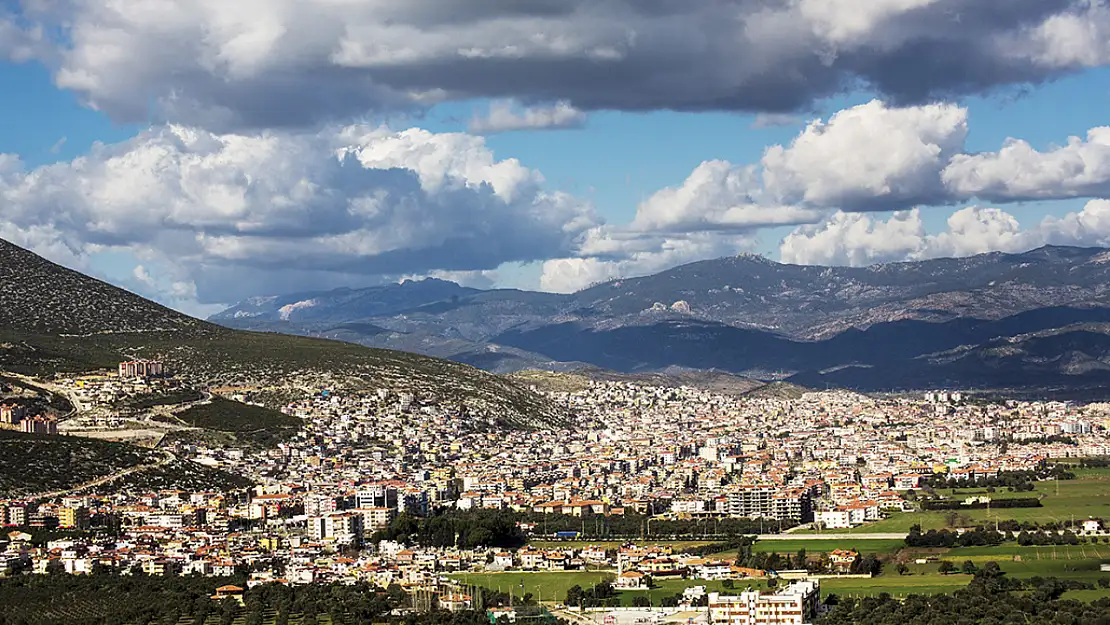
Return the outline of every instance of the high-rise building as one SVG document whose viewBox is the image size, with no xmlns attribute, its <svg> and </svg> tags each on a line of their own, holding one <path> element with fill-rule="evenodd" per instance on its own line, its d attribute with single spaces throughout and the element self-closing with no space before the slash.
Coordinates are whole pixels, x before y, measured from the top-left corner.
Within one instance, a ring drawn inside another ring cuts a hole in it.
<svg viewBox="0 0 1110 625">
<path fill-rule="evenodd" d="M 25 433 L 42 434 L 56 435 L 58 431 L 56 418 L 52 416 L 37 416 L 24 419 L 20 422 L 20 430 Z"/>
<path fill-rule="evenodd" d="M 333 514 L 315 518 L 311 520 L 311 527 L 314 539 L 319 540 L 332 540 L 341 544 L 356 544 L 360 542 L 363 534 L 363 515 L 353 512 Z"/>
<path fill-rule="evenodd" d="M 392 508 L 396 509 L 398 506 L 398 491 L 396 487 L 384 484 L 370 484 L 360 488 L 356 495 L 356 508 Z"/>
<path fill-rule="evenodd" d="M 165 369 L 163 363 L 159 361 L 145 360 L 137 360 L 119 363 L 118 370 L 119 376 L 124 378 L 133 377 L 157 377 L 165 375 Z"/>
</svg>

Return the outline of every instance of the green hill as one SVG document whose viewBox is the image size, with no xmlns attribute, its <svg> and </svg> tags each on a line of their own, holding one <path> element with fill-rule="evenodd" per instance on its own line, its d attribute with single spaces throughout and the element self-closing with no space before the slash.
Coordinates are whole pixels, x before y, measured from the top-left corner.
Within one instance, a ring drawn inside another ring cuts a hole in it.
<svg viewBox="0 0 1110 625">
<path fill-rule="evenodd" d="M 384 388 L 453 403 L 472 417 L 519 427 L 543 427 L 570 422 L 570 415 L 542 397 L 510 381 L 461 364 L 408 353 L 368 348 L 343 342 L 285 335 L 232 330 L 192 318 L 126 291 L 55 264 L 0 239 L 0 369 L 36 375 L 114 367 L 120 360 L 135 358 L 159 359 L 193 384 L 256 384 L 274 386 Z"/>
</svg>

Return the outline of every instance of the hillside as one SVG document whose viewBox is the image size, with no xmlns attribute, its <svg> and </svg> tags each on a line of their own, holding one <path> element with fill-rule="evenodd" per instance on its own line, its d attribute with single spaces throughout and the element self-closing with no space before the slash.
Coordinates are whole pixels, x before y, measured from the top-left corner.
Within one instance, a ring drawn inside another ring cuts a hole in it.
<svg viewBox="0 0 1110 625">
<path fill-rule="evenodd" d="M 201 489 L 242 488 L 250 484 L 243 478 L 172 457 L 161 452 L 125 444 L 84 438 L 60 436 L 40 436 L 0 430 L 0 498 L 19 498 L 86 487 L 89 491 L 110 484 L 113 488 L 158 489 L 178 488 Z M 120 476 L 108 482 L 114 476 Z"/>
<path fill-rule="evenodd" d="M 472 416 L 521 427 L 538 427 L 567 422 L 571 416 L 541 397 L 509 381 L 465 365 L 407 353 L 367 348 L 354 344 L 280 334 L 237 331 L 188 317 L 128 292 L 47 261 L 10 243 L 0 241 L 0 368 L 23 373 L 41 374 L 59 371 L 79 371 L 115 366 L 121 359 L 140 358 L 162 359 L 178 374 L 198 386 L 213 384 L 247 384 L 282 385 L 318 388 L 323 385 L 360 388 L 389 388 L 437 398 L 466 410 Z"/>
</svg>

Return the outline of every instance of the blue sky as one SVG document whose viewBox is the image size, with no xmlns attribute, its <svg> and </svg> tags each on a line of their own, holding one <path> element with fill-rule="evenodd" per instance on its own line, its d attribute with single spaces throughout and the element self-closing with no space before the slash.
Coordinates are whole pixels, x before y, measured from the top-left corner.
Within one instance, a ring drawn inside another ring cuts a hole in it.
<svg viewBox="0 0 1110 625">
<path fill-rule="evenodd" d="M 0 154 L 18 155 L 23 170 L 0 189 L 10 237 L 45 255 L 199 315 L 244 297 L 313 286 L 359 285 L 433 274 L 480 285 L 571 290 L 596 280 L 654 271 L 716 255 L 753 251 L 790 262 L 851 264 L 1019 249 L 1045 243 L 1102 244 L 1102 188 L 1110 189 L 1110 171 L 1102 171 L 1102 139 L 1059 148 L 1105 124 L 1110 86 L 1105 11 L 1077 1 L 1036 8 L 1015 23 L 986 11 L 932 30 L 930 19 L 949 20 L 958 0 L 930 0 L 922 14 L 905 11 L 897 1 L 880 0 L 858 15 L 839 14 L 829 2 L 770 3 L 799 29 L 788 45 L 711 27 L 728 18 L 758 25 L 766 14 L 716 16 L 721 7 L 694 2 L 665 19 L 631 4 L 611 15 L 546 15 L 516 24 L 496 8 L 455 21 L 451 11 L 384 16 L 325 8 L 298 15 L 311 2 L 216 8 L 189 0 L 174 13 L 111 12 L 98 4 L 74 5 L 75 14 L 52 14 L 46 5 L 16 2 L 0 14 Z M 500 103 L 533 121 L 476 139 L 453 138 Z M 355 141 L 362 167 L 400 172 L 358 180 L 324 165 L 340 141 Z M 399 202 L 369 218 L 352 208 L 372 197 Z M 701 29 L 708 47 L 671 36 L 690 27 Z M 575 112 L 574 122 L 546 121 L 556 103 Z M 1055 29 L 1065 21 L 1073 33 L 1090 32 L 1090 40 L 1059 39 Z M 999 152 L 1009 137 L 1029 142 L 1026 151 Z M 434 33 L 452 32 L 458 48 L 444 48 Z M 564 63 L 545 61 L 557 36 Z M 965 50 L 966 62 L 949 63 L 946 48 Z M 772 145 L 785 148 L 778 164 L 763 159 Z M 786 124 L 759 125 L 764 114 L 785 118 Z M 347 25 L 343 40 L 333 40 L 336 22 Z M 815 132 L 804 127 L 813 118 L 828 124 Z M 485 63 L 505 49 L 513 60 Z"/>
</svg>

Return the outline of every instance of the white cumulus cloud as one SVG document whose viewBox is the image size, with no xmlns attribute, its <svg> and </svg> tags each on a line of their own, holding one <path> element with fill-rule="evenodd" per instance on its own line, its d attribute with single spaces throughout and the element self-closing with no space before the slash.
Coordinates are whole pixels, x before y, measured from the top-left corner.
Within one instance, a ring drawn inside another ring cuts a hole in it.
<svg viewBox="0 0 1110 625">
<path fill-rule="evenodd" d="M 951 104 L 935 104 L 897 109 L 877 100 L 839 112 L 826 121 L 813 121 L 788 147 L 774 146 L 767 150 L 762 160 L 764 183 L 768 191 L 784 203 L 800 203 L 812 206 L 864 209 L 888 209 L 943 200 L 944 194 L 939 175 L 951 158 L 963 150 L 968 130 L 967 110 Z"/>
<path fill-rule="evenodd" d="M 165 267 L 178 293 L 194 290 L 202 302 L 228 302 L 249 296 L 406 275 L 491 270 L 506 262 L 528 262 L 575 254 L 581 237 L 599 222 L 592 205 L 564 193 L 542 189 L 542 175 L 513 160 L 497 160 L 478 136 L 356 126 L 309 133 L 217 134 L 189 127 L 154 127 L 123 143 L 97 147 L 79 159 L 28 170 L 9 157 L 0 166 L 0 218 L 17 242 L 30 241 L 35 249 L 77 260 L 98 249 L 126 250 L 149 261 L 145 267 Z"/>
<path fill-rule="evenodd" d="M 954 194 L 965 197 L 977 197 L 991 201 L 1013 201 L 1101 196 L 1110 195 L 1110 127 L 1100 127 L 1089 130 L 1086 139 L 1071 136 L 1066 145 L 1043 152 L 1037 150 L 1025 141 L 1010 139 L 999 152 L 956 155 L 944 170 L 943 177 L 945 184 Z"/>
<path fill-rule="evenodd" d="M 945 230 L 934 234 L 927 233 L 918 210 L 898 212 L 886 220 L 870 214 L 838 212 L 819 225 L 800 227 L 783 239 L 779 252 L 784 263 L 862 266 L 875 263 L 943 257 L 964 257 L 993 251 L 1020 252 L 1045 245 L 1110 246 L 1110 200 L 1090 200 L 1081 211 L 1069 213 L 1060 218 L 1050 216 L 1029 228 L 1023 228 L 1015 217 L 1001 209 L 976 206 L 959 209 L 948 218 Z"/>
</svg>

